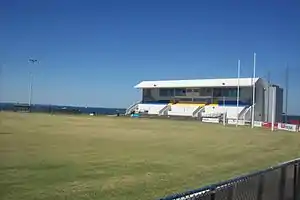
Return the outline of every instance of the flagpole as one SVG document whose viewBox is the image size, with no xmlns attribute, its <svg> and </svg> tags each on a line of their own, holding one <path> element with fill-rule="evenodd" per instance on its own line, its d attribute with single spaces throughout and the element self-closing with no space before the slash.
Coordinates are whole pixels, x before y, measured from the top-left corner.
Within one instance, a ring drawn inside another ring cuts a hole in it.
<svg viewBox="0 0 300 200">
<path fill-rule="evenodd" d="M 266 121 L 269 122 L 270 122 L 269 112 L 270 106 L 270 81 L 271 83 L 270 79 L 271 79 L 270 71 L 268 71 L 267 80 L 268 78 L 267 83 L 268 81 L 267 85 L 268 83 L 267 88 L 267 100 L 266 105 L 267 103 L 266 108 L 267 108 L 266 115 Z"/>
<path fill-rule="evenodd" d="M 285 80 L 286 84 L 285 82 L 286 86 L 285 84 L 286 89 L 285 100 L 286 101 L 285 104 L 285 123 L 288 123 L 287 116 L 288 118 L 288 90 L 289 84 L 288 86 L 289 82 L 289 67 L 287 63 L 286 66 L 286 75 L 285 79 L 287 80 Z"/>
<path fill-rule="evenodd" d="M 239 95 L 240 91 L 240 60 L 238 60 L 238 78 L 237 82 L 238 80 L 237 89 L 237 98 L 236 113 L 237 118 L 236 122 L 236 126 L 238 126 L 238 122 L 239 108 L 238 110 L 239 106 L 239 101 L 240 93 Z"/>
<path fill-rule="evenodd" d="M 252 112 L 251 123 L 251 127 L 254 128 L 255 108 L 255 85 L 256 69 L 256 53 L 254 53 L 253 62 L 254 62 L 253 67 L 253 71 L 252 86 L 253 90 L 252 99 L 252 110 L 251 114 Z"/>
<path fill-rule="evenodd" d="M 271 113 L 272 111 L 271 122 L 271 131 L 274 131 L 275 117 L 276 101 L 276 96 L 275 92 L 277 93 L 277 89 L 276 87 L 276 91 L 274 86 L 272 89 L 272 108 Z"/>
</svg>

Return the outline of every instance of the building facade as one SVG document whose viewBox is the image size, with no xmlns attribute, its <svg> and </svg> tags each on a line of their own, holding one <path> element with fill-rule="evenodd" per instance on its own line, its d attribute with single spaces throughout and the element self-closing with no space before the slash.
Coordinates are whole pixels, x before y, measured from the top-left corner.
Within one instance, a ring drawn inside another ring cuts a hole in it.
<svg viewBox="0 0 300 200">
<path fill-rule="evenodd" d="M 251 113 L 254 106 L 255 112 L 254 120 L 261 121 L 271 121 L 272 111 L 274 101 L 272 97 L 275 95 L 275 121 L 281 122 L 283 91 L 279 86 L 269 84 L 264 80 L 260 78 L 242 78 L 238 79 L 234 78 L 228 79 L 203 79 L 189 80 L 143 81 L 136 85 L 135 88 L 141 89 L 141 101 L 131 106 L 127 111 L 127 113 L 133 112 L 141 112 L 145 114 L 156 115 L 172 115 L 196 117 L 200 115 L 209 115 L 226 114 L 227 118 L 232 119 L 243 119 L 247 121 L 251 121 Z M 255 103 L 253 107 L 253 87 L 255 87 Z"/>
</svg>

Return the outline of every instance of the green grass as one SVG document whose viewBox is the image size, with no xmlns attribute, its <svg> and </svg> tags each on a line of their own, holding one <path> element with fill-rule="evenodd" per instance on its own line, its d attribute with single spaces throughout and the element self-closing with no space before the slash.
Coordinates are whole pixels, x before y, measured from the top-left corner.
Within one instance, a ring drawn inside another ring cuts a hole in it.
<svg viewBox="0 0 300 200">
<path fill-rule="evenodd" d="M 252 130 L 246 127 L 224 127 L 220 125 L 202 124 L 197 122 L 145 119 L 135 119 L 111 117 L 67 116 L 60 115 L 54 116 L 43 114 L 32 114 L 0 113 L 0 200 L 17 199 L 27 200 L 40 199 L 46 200 L 75 199 L 97 199 L 114 200 L 137 199 L 154 199 L 170 194 L 195 188 L 246 173 L 298 157 L 300 153 L 300 134 L 285 132 L 271 132 L 267 130 L 257 129 Z"/>
</svg>

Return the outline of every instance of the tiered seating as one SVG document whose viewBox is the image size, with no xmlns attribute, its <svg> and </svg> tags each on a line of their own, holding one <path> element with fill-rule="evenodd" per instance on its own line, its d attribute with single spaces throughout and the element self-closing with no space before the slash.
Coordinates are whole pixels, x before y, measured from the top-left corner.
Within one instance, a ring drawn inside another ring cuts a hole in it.
<svg viewBox="0 0 300 200">
<path fill-rule="evenodd" d="M 245 106 L 239 106 L 238 108 L 235 106 L 228 106 L 226 107 L 227 113 L 227 118 L 230 119 L 237 119 L 237 112 L 238 114 L 242 112 L 243 109 L 244 111 Z"/>
<path fill-rule="evenodd" d="M 205 105 L 203 104 L 195 104 L 179 103 L 175 103 L 177 104 L 172 104 L 170 110 L 168 111 L 168 115 L 175 116 L 191 116 L 192 118 L 194 111 L 196 111 L 199 107 L 199 106 L 203 107 Z"/>
<path fill-rule="evenodd" d="M 205 106 L 205 109 L 203 113 L 202 112 L 202 116 L 215 116 L 220 115 L 224 113 L 226 113 L 227 118 L 230 119 L 237 119 L 237 114 L 238 112 L 238 116 L 246 107 L 247 106 L 242 103 L 241 104 L 239 107 L 236 107 L 236 103 L 233 105 L 225 103 L 225 105 L 219 104 L 212 104 Z"/>
<path fill-rule="evenodd" d="M 204 109 L 204 112 L 202 114 L 203 117 L 218 116 L 226 112 L 226 107 L 220 106 L 217 104 L 209 104 L 211 105 L 206 105 Z"/>
<path fill-rule="evenodd" d="M 163 103 L 140 103 L 138 106 L 138 112 L 147 112 L 149 114 L 154 115 L 158 115 L 160 110 L 164 108 L 167 104 Z"/>
</svg>

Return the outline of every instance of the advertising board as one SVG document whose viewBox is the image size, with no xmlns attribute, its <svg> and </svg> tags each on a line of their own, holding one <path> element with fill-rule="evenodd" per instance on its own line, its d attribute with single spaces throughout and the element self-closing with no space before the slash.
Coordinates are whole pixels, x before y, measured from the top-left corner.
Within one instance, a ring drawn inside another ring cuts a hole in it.
<svg viewBox="0 0 300 200">
<path fill-rule="evenodd" d="M 237 120 L 235 119 L 228 119 L 227 122 L 229 124 L 236 125 Z M 245 125 L 245 121 L 243 120 L 238 120 L 238 125 Z"/>
<path fill-rule="evenodd" d="M 218 118 L 202 118 L 202 122 L 215 123 L 219 123 L 220 121 L 220 119 Z"/>
<path fill-rule="evenodd" d="M 264 122 L 258 121 L 254 121 L 254 127 L 262 127 L 263 123 Z"/>
<path fill-rule="evenodd" d="M 297 125 L 292 124 L 278 123 L 278 129 L 280 130 L 284 130 L 289 131 L 296 132 L 298 127 Z"/>
</svg>

